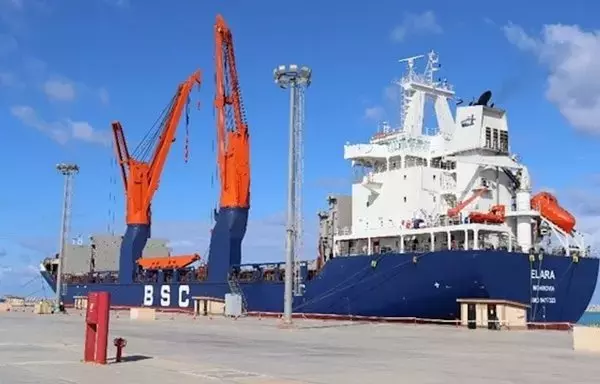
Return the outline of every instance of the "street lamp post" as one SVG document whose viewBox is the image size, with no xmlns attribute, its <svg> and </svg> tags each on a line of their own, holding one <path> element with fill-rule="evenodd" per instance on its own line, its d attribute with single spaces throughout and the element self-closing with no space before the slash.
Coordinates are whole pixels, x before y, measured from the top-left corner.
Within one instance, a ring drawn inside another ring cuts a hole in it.
<svg viewBox="0 0 600 384">
<path fill-rule="evenodd" d="M 56 170 L 64 176 L 64 182 L 63 205 L 61 220 L 61 227 L 58 264 L 57 268 L 56 287 L 56 306 L 58 309 L 61 305 L 63 292 L 62 291 L 62 277 L 65 257 L 66 243 L 70 226 L 72 189 L 72 182 L 73 178 L 79 171 L 79 166 L 76 164 L 60 163 L 56 165 Z"/>
<path fill-rule="evenodd" d="M 292 324 L 292 312 L 294 281 L 294 269 L 297 258 L 297 252 L 301 234 L 300 228 L 301 224 L 301 200 L 300 202 L 302 175 L 302 135 L 304 128 L 304 91 L 311 84 L 312 72 L 309 67 L 293 65 L 281 65 L 273 70 L 275 83 L 284 89 L 290 89 L 289 135 L 288 172 L 288 194 L 286 236 L 286 255 L 284 301 L 284 323 Z"/>
</svg>

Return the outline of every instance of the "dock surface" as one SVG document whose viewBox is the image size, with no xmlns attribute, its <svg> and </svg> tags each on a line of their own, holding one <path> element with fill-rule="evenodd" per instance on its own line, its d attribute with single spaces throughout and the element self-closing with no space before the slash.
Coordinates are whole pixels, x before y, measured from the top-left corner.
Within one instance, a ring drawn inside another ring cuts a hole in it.
<svg viewBox="0 0 600 384">
<path fill-rule="evenodd" d="M 548 331 L 489 331 L 440 326 L 332 322 L 297 320 L 295 329 L 279 329 L 277 320 L 249 318 L 235 320 L 222 318 L 193 318 L 181 315 L 160 315 L 156 321 L 130 321 L 128 313 L 112 314 L 109 357 L 114 356 L 113 337 L 125 337 L 129 343 L 123 353 L 127 361 L 100 366 L 81 363 L 83 348 L 84 318 L 77 311 L 66 315 L 41 315 L 14 313 L 0 313 L 0 384 L 19 384 L 23 383 L 54 384 L 79 383 L 83 384 L 156 383 L 165 384 L 212 383 L 258 384 L 417 383 L 472 384 L 497 383 L 570 383 L 597 383 L 600 376 L 599 356 L 573 352 L 570 332 Z"/>
</svg>

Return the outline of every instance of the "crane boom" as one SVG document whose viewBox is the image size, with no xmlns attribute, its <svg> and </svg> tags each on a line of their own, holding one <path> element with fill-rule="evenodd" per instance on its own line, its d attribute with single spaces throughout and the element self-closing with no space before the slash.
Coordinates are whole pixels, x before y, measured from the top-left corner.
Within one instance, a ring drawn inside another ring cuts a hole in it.
<svg viewBox="0 0 600 384">
<path fill-rule="evenodd" d="M 250 183 L 248 130 L 236 66 L 232 34 L 222 16 L 218 14 L 215 26 L 215 38 L 216 50 L 215 54 L 216 78 L 216 86 L 215 105 L 217 112 L 217 152 L 221 188 L 220 207 L 249 207 L 249 187 Z"/>
<path fill-rule="evenodd" d="M 149 161 L 137 159 L 130 154 L 121 124 L 118 120 L 112 123 L 112 127 L 116 152 L 127 197 L 127 224 L 148 224 L 150 219 L 147 212 L 158 186 L 171 145 L 175 138 L 175 133 L 191 91 L 195 85 L 201 83 L 201 71 L 196 71 L 190 77 L 180 84 L 162 123 L 158 135 L 154 134 L 153 139 L 158 138 L 152 157 Z M 148 147 L 148 143 L 142 146 Z"/>
<path fill-rule="evenodd" d="M 250 189 L 249 135 L 237 72 L 232 33 L 222 16 L 218 14 L 215 25 L 215 61 L 216 87 L 215 100 L 216 116 L 217 156 L 220 184 L 220 195 L 219 210 L 215 215 L 215 225 L 211 234 L 209 253 L 208 281 L 225 281 L 232 266 L 241 264 L 241 244 L 245 235 L 249 211 Z"/>
<path fill-rule="evenodd" d="M 447 213 L 448 217 L 453 217 L 457 215 L 467 206 L 476 199 L 482 196 L 488 189 L 486 188 L 479 188 L 467 199 L 459 203 L 456 207 L 449 209 Z"/>
<path fill-rule="evenodd" d="M 119 281 L 124 284 L 132 281 L 136 261 L 141 257 L 147 240 L 150 236 L 151 214 L 151 203 L 158 186 L 170 148 L 175 139 L 176 130 L 186 106 L 193 87 L 201 84 L 201 72 L 198 70 L 181 83 L 167 108 L 163 112 L 159 124 L 147 134 L 135 151 L 131 155 L 126 141 L 121 123 L 117 121 L 112 123 L 112 127 L 116 154 L 120 169 L 126 196 L 126 218 L 127 228 L 121 246 Z"/>
</svg>

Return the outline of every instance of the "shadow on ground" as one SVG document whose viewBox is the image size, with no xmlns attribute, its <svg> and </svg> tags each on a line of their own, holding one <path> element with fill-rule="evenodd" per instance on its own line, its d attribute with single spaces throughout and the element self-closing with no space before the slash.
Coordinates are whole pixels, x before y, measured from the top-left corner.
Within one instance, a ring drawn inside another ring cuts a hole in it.
<svg viewBox="0 0 600 384">
<path fill-rule="evenodd" d="M 154 358 L 150 356 L 140 355 L 127 355 L 129 356 L 124 356 L 122 357 L 120 362 L 118 363 L 124 363 L 141 361 L 146 360 L 152 359 Z M 118 364 L 116 361 L 116 357 L 113 357 L 106 360 L 110 364 Z"/>
</svg>

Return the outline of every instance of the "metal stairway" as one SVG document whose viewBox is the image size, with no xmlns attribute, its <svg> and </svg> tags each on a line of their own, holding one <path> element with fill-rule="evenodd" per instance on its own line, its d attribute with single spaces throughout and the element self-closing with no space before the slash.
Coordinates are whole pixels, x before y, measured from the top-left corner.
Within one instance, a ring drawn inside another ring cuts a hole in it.
<svg viewBox="0 0 600 384">
<path fill-rule="evenodd" d="M 241 297 L 242 305 L 242 314 L 246 314 L 247 312 L 247 301 L 236 276 L 232 275 L 231 275 L 228 280 L 228 284 L 230 289 L 230 293 L 239 295 Z"/>
</svg>

